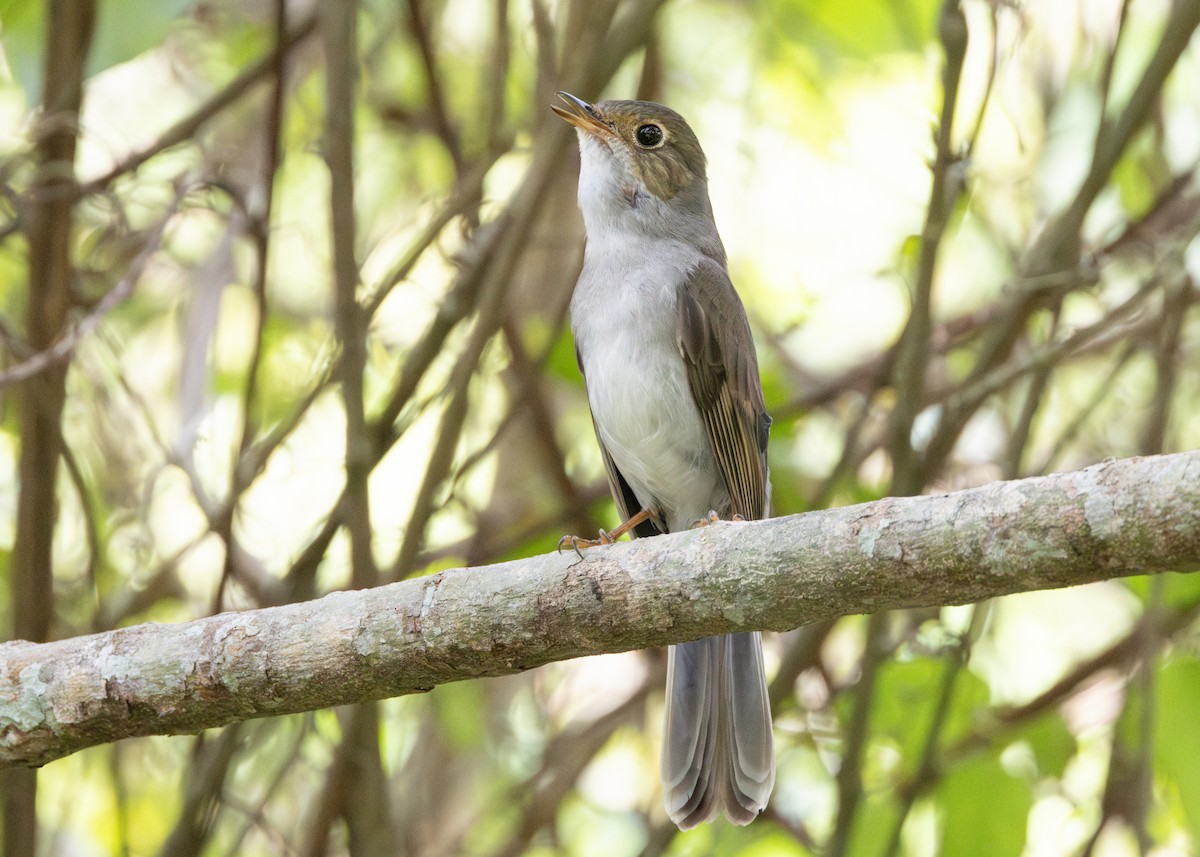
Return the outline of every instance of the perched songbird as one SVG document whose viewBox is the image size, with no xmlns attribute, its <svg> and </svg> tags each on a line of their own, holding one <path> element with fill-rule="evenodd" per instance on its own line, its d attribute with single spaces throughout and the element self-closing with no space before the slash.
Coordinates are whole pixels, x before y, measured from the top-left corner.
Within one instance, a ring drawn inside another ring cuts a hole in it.
<svg viewBox="0 0 1200 857">
<path fill-rule="evenodd" d="M 694 132 L 677 112 L 650 102 L 606 101 L 592 105 L 560 91 L 565 107 L 551 108 L 577 129 L 581 155 L 578 201 L 586 224 L 586 258 L 570 304 L 576 351 L 610 485 L 624 525 L 599 540 L 606 543 L 629 530 L 640 536 L 682 531 L 716 517 L 758 519 L 770 514 L 770 488 L 766 455 L 770 417 L 766 414 L 754 347 L 745 311 L 731 282 L 708 195 L 705 157 Z M 722 812 L 736 824 L 749 824 L 766 805 L 775 781 L 772 727 L 759 633 L 738 633 L 671 647 L 661 768 L 667 814 L 682 829 L 692 828 Z M 572 538 L 574 545 L 597 543 Z"/>
</svg>

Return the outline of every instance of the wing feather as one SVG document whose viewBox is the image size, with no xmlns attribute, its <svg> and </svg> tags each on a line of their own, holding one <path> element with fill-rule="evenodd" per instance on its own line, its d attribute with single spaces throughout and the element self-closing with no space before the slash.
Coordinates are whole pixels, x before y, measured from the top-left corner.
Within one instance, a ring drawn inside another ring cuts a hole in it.
<svg viewBox="0 0 1200 857">
<path fill-rule="evenodd" d="M 766 412 L 751 334 L 745 312 L 724 267 L 707 256 L 692 272 L 678 296 L 677 337 L 680 353 L 685 362 L 690 388 L 711 441 L 716 461 L 732 500 L 732 512 L 749 520 L 769 516 L 769 488 L 766 451 L 770 419 Z"/>
</svg>

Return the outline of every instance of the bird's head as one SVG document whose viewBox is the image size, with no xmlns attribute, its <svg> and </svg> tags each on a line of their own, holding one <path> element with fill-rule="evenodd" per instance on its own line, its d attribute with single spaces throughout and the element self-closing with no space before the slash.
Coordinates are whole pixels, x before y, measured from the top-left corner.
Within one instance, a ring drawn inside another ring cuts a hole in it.
<svg viewBox="0 0 1200 857">
<path fill-rule="evenodd" d="M 581 157 L 579 200 L 591 236 L 594 225 L 608 224 L 658 233 L 694 232 L 698 228 L 715 233 L 706 180 L 706 159 L 695 134 L 679 113 L 653 102 L 613 100 L 590 104 L 566 92 L 557 93 L 566 106 L 552 105 L 552 110 L 576 128 L 579 137 Z"/>
</svg>

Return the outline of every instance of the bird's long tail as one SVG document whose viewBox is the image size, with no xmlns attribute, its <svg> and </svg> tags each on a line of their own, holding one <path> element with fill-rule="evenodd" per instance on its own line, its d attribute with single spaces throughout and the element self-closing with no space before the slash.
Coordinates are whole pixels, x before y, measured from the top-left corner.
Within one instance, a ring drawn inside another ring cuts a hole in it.
<svg viewBox="0 0 1200 857">
<path fill-rule="evenodd" d="M 671 647 L 669 654 L 664 738 L 661 766 L 667 815 L 685 831 L 714 817 L 721 810 L 734 824 L 748 824 L 764 809 L 773 787 L 775 776 L 772 725 L 759 632 L 718 636 Z"/>
</svg>

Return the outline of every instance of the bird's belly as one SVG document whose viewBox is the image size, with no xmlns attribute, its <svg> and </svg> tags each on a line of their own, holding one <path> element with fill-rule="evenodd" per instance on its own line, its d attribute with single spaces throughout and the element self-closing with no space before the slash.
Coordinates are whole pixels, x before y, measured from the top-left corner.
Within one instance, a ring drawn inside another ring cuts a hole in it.
<svg viewBox="0 0 1200 857">
<path fill-rule="evenodd" d="M 691 394 L 682 360 L 670 336 L 634 336 L 628 328 L 609 330 L 609 336 L 593 341 L 585 362 L 585 375 L 590 405 L 600 439 L 642 505 L 656 510 L 670 531 L 682 530 L 712 509 L 722 512 L 728 507 L 728 496 L 717 470 L 711 444 Z"/>
</svg>

